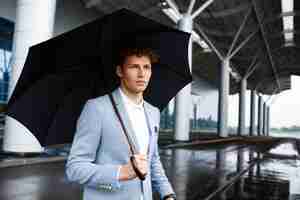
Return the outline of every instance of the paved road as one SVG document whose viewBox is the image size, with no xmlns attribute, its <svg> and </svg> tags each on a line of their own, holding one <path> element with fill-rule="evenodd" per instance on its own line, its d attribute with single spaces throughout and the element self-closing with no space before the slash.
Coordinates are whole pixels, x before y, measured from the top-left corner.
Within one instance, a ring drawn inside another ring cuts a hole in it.
<svg viewBox="0 0 300 200">
<path fill-rule="evenodd" d="M 257 149 L 249 145 L 233 144 L 229 145 L 212 145 L 201 148 L 185 148 L 167 149 L 161 151 L 161 159 L 166 170 L 167 175 L 175 189 L 179 200 L 186 200 L 205 199 L 218 188 L 222 186 L 230 183 L 237 174 L 247 168 L 251 157 L 258 158 Z M 64 172 L 64 168 L 65 162 L 55 162 L 51 163 L 37 164 L 18 167 L 0 168 L 0 200 L 80 200 L 81 188 L 76 184 L 72 184 L 67 181 Z M 272 184 L 264 184 L 267 176 L 272 183 L 277 182 L 279 187 L 286 186 L 285 180 L 289 180 L 289 187 L 285 187 L 284 191 L 280 191 L 282 195 L 300 194 L 299 181 L 300 174 L 299 169 L 299 160 L 279 160 L 272 158 L 266 160 L 264 159 L 257 165 L 248 172 L 233 186 L 213 199 L 235 199 L 236 195 L 241 199 L 261 199 L 265 195 L 270 195 L 259 190 L 255 190 L 253 186 L 258 184 L 261 189 L 265 189 L 269 187 L 269 192 L 280 190 L 272 188 Z M 258 194 L 253 196 L 253 191 Z M 159 200 L 156 196 L 154 199 Z"/>
</svg>

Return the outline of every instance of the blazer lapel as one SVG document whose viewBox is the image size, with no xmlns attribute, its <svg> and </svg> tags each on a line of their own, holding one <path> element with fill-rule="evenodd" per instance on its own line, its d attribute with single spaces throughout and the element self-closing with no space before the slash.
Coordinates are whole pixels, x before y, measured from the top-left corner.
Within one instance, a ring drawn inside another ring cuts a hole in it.
<svg viewBox="0 0 300 200">
<path fill-rule="evenodd" d="M 150 136 L 149 137 L 149 154 L 151 154 L 153 147 L 153 141 L 156 133 L 158 136 L 158 126 L 155 121 L 155 117 L 154 112 L 149 104 L 145 101 L 144 100 L 144 105 L 145 111 L 147 122 L 148 127 Z"/>
<path fill-rule="evenodd" d="M 130 140 L 130 142 L 133 146 L 134 151 L 138 151 L 136 152 L 133 153 L 139 153 L 140 151 L 139 145 L 138 145 L 136 136 L 132 127 L 131 122 L 130 120 L 124 104 L 122 100 L 121 93 L 120 95 L 119 89 L 117 89 L 112 92 L 112 95 L 116 103 L 117 108 L 119 112 L 125 127 L 129 138 Z"/>
</svg>

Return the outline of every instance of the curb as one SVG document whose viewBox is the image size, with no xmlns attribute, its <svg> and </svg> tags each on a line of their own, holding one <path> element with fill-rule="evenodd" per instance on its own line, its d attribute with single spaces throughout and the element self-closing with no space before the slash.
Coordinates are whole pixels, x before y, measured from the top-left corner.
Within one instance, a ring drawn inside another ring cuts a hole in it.
<svg viewBox="0 0 300 200">
<path fill-rule="evenodd" d="M 0 168 L 15 167 L 19 166 L 23 166 L 35 164 L 47 163 L 54 162 L 64 161 L 68 158 L 65 156 L 52 156 L 54 157 L 40 158 L 24 158 L 14 159 L 16 158 L 8 159 L 0 161 Z"/>
<path fill-rule="evenodd" d="M 169 148 L 176 148 L 185 147 L 189 147 L 197 145 L 214 144 L 228 142 L 239 141 L 243 139 L 242 137 L 236 137 L 234 138 L 220 138 L 216 139 L 202 140 L 196 141 L 185 143 L 172 144 L 161 147 L 162 149 Z"/>
</svg>

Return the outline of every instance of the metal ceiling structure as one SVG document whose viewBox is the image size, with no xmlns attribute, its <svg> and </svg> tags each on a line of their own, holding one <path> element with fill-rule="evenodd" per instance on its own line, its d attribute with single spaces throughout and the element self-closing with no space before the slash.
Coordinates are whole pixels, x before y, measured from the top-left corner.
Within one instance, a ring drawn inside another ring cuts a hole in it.
<svg viewBox="0 0 300 200">
<path fill-rule="evenodd" d="M 281 0 L 215 0 L 209 6 L 194 19 L 194 30 L 210 47 L 218 50 L 219 54 L 215 51 L 207 52 L 199 45 L 194 45 L 193 58 L 193 75 L 206 80 L 213 85 L 218 87 L 221 61 L 219 57 L 230 58 L 230 65 L 232 72 L 243 78 L 247 78 L 248 83 L 247 85 L 248 89 L 255 89 L 258 93 L 270 95 L 278 93 L 291 88 L 291 75 L 300 75 L 300 59 L 298 55 L 299 51 L 300 37 L 299 33 L 300 25 L 300 1 L 294 1 L 294 11 L 282 12 Z M 130 0 L 81 0 L 85 7 L 97 9 L 102 14 L 109 13 L 121 8 L 128 8 L 138 13 L 172 27 L 176 25 L 163 11 L 173 6 L 179 11 L 183 13 L 188 11 L 191 2 L 195 3 L 193 7 L 199 7 L 207 2 L 207 0 L 165 0 L 169 3 L 159 0 L 136 1 Z M 231 76 L 230 83 L 230 94 L 238 93 L 240 89 L 239 79 L 233 76 Z M 294 16 L 294 29 L 284 29 L 283 18 L 288 16 Z M 286 33 L 293 34 L 293 41 L 287 41 L 284 36 Z"/>
</svg>

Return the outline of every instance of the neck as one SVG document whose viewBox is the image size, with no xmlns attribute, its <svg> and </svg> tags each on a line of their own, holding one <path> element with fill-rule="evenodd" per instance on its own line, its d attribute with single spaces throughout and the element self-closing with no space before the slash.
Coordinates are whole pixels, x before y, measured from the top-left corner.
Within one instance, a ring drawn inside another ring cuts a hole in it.
<svg viewBox="0 0 300 200">
<path fill-rule="evenodd" d="M 141 92 L 139 93 L 133 92 L 127 89 L 125 86 L 121 85 L 120 87 L 123 93 L 131 100 L 136 104 L 140 104 L 143 99 L 143 93 Z"/>
</svg>

